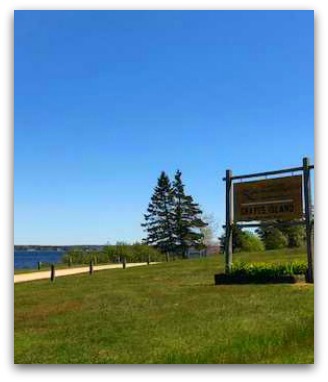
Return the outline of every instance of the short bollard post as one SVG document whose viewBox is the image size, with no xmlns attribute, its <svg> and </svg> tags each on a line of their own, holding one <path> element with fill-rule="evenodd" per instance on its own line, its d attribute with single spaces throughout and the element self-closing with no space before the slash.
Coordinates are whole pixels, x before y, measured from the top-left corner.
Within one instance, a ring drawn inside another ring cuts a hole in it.
<svg viewBox="0 0 328 382">
<path fill-rule="evenodd" d="M 122 266 L 124 270 L 126 267 L 126 259 L 127 258 L 123 257 Z"/>
<path fill-rule="evenodd" d="M 38 261 L 37 266 L 39 271 L 41 268 L 41 263 L 42 265 L 41 261 Z"/>
<path fill-rule="evenodd" d="M 51 264 L 51 274 L 50 276 L 51 282 L 54 282 L 55 278 L 55 268 L 54 264 Z"/>
<path fill-rule="evenodd" d="M 147 260 L 147 265 L 149 265 L 151 261 L 149 254 Z"/>
<path fill-rule="evenodd" d="M 92 259 L 89 264 L 89 274 L 92 275 L 93 273 L 93 264 Z"/>
</svg>

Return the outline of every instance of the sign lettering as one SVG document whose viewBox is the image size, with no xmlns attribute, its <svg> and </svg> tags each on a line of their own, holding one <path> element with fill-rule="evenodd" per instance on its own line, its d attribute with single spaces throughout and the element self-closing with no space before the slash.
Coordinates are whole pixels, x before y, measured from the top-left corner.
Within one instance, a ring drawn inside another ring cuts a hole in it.
<svg viewBox="0 0 328 382">
<path fill-rule="evenodd" d="M 290 176 L 286 177 L 276 178 L 259 181 L 236 183 L 234 185 L 234 221 L 258 221 L 279 219 L 280 220 L 291 220 L 303 217 L 302 188 L 302 176 Z"/>
</svg>

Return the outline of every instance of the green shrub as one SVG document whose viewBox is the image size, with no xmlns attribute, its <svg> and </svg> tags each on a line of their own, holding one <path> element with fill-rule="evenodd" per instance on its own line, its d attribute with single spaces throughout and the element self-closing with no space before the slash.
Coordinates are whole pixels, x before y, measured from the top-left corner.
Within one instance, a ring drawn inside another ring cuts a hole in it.
<svg viewBox="0 0 328 382">
<path fill-rule="evenodd" d="M 292 274 L 297 275 L 305 275 L 307 271 L 307 263 L 305 262 L 300 261 L 296 261 L 292 263 L 290 263 L 292 269 L 291 270 Z"/>
<path fill-rule="evenodd" d="M 61 261 L 69 265 L 78 264 L 89 264 L 90 260 L 94 261 L 95 257 L 97 262 L 99 255 L 99 251 L 97 251 L 93 250 L 93 251 L 80 248 L 74 248 L 69 250 L 62 256 Z"/>
<path fill-rule="evenodd" d="M 264 244 L 266 250 L 279 249 L 286 248 L 288 245 L 288 240 L 287 236 L 276 227 L 272 226 L 267 226 L 269 227 L 262 227 L 257 230 L 257 232 L 262 240 Z"/>
<path fill-rule="evenodd" d="M 307 268 L 307 264 L 304 262 L 295 262 L 283 264 L 253 263 L 241 262 L 233 263 L 230 273 L 226 276 L 235 282 L 278 282 L 283 281 L 284 278 L 291 279 L 298 275 L 305 275 Z"/>
<path fill-rule="evenodd" d="M 251 252 L 256 251 L 256 252 L 264 250 L 264 245 L 259 236 L 249 231 L 243 231 L 239 226 L 234 224 L 232 227 L 232 246 L 233 252 Z M 220 238 L 220 247 L 222 252 L 226 251 L 225 250 L 225 233 Z"/>
<path fill-rule="evenodd" d="M 152 262 L 157 261 L 164 261 L 164 254 L 162 253 L 158 250 L 151 246 L 143 244 L 137 243 L 136 243 L 131 246 L 132 253 L 132 257 L 134 261 L 146 262 L 148 260 Z"/>
<path fill-rule="evenodd" d="M 254 252 L 263 251 L 264 249 L 264 245 L 260 238 L 256 235 L 251 232 L 245 231 L 244 231 L 241 237 L 241 250 L 247 252 Z"/>
<path fill-rule="evenodd" d="M 300 247 L 304 246 L 306 238 L 306 234 L 305 227 L 306 226 L 302 225 L 287 226 L 281 225 L 283 226 L 279 227 L 280 231 L 286 236 L 288 243 L 288 247 L 291 248 Z"/>
</svg>

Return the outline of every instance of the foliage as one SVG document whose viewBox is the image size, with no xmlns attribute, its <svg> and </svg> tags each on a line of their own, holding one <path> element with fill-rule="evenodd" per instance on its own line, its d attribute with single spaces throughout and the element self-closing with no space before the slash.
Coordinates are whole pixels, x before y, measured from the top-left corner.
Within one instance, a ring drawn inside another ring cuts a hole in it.
<svg viewBox="0 0 328 382">
<path fill-rule="evenodd" d="M 203 241 L 205 245 L 205 246 L 216 245 L 218 244 L 216 238 L 216 232 L 218 229 L 218 223 L 215 219 L 213 214 L 206 214 L 203 216 L 203 220 L 206 224 L 206 226 L 200 228 L 200 230 L 203 236 Z"/>
<path fill-rule="evenodd" d="M 267 227 L 262 227 L 258 228 L 256 232 L 257 232 L 264 244 L 266 250 L 279 249 L 286 248 L 288 244 L 288 240 L 287 236 L 283 233 L 282 234 L 281 230 L 276 227 L 272 226 L 265 226 Z"/>
<path fill-rule="evenodd" d="M 166 173 L 163 170 L 159 178 L 150 202 L 147 209 L 147 214 L 144 214 L 145 223 L 142 224 L 148 236 L 143 240 L 145 244 L 153 245 L 163 252 L 171 252 L 175 250 L 174 225 L 174 198 L 173 191 L 170 180 Z"/>
<path fill-rule="evenodd" d="M 176 240 L 175 245 L 175 252 L 184 257 L 186 252 L 189 247 L 194 247 L 198 249 L 204 248 L 203 239 L 203 235 L 200 229 L 208 225 L 202 220 L 201 216 L 202 212 L 198 204 L 194 202 L 192 196 L 186 195 L 183 183 L 181 177 L 182 173 L 178 170 L 177 170 L 173 184 L 173 190 L 175 207 L 174 211 L 175 233 Z"/>
<path fill-rule="evenodd" d="M 232 225 L 232 250 L 233 252 L 237 252 L 242 250 L 242 239 L 243 233 L 242 229 L 238 226 L 236 225 Z M 222 253 L 225 251 L 226 241 L 225 231 L 219 239 L 220 241 L 220 248 Z"/>
<path fill-rule="evenodd" d="M 241 236 L 241 250 L 246 252 L 263 251 L 264 247 L 263 243 L 259 237 L 253 233 L 248 231 L 244 231 Z"/>
<path fill-rule="evenodd" d="M 89 264 L 92 260 L 94 264 L 115 263 L 122 262 L 124 257 L 127 262 L 133 262 L 162 261 L 164 260 L 163 254 L 154 248 L 154 247 L 139 243 L 137 243 L 130 245 L 123 242 L 119 242 L 115 245 L 108 245 L 101 251 L 77 249 L 73 249 L 64 254 L 62 258 L 62 262 L 68 264 L 71 262 L 71 264 Z"/>
<path fill-rule="evenodd" d="M 190 195 L 186 195 L 181 178 L 182 174 L 178 169 L 172 185 L 168 177 L 163 171 L 159 177 L 146 213 L 144 216 L 146 222 L 142 224 L 148 236 L 143 241 L 143 242 L 154 246 L 164 253 L 168 253 L 184 257 L 187 249 L 193 247 L 200 249 L 204 247 L 203 240 L 204 237 L 200 229 L 207 225 L 201 218 L 202 211 Z"/>
<path fill-rule="evenodd" d="M 301 247 L 304 245 L 306 238 L 306 232 L 305 225 L 293 225 L 295 226 L 289 225 L 291 226 L 285 225 L 281 225 L 280 227 L 279 225 L 279 229 L 287 238 L 288 242 L 287 244 L 289 248 Z"/>
<path fill-rule="evenodd" d="M 307 268 L 307 264 L 301 261 L 288 263 L 272 263 L 270 264 L 262 262 L 256 263 L 252 263 L 240 261 L 233 264 L 228 276 L 232 281 L 247 282 L 266 282 L 281 281 L 286 276 L 305 275 Z"/>
<path fill-rule="evenodd" d="M 155 247 L 147 245 L 140 243 L 136 243 L 131 246 L 131 256 L 129 260 L 132 262 L 132 261 L 136 262 L 157 261 L 164 261 L 164 255 L 158 250 Z"/>
<path fill-rule="evenodd" d="M 76 247 L 70 249 L 66 252 L 63 255 L 61 259 L 63 263 L 70 265 L 75 264 L 89 264 L 91 260 L 92 261 L 96 263 L 99 258 L 101 257 L 101 253 L 100 251 L 83 249 L 83 248 Z"/>
<path fill-rule="evenodd" d="M 232 251 L 235 252 L 245 251 L 246 252 L 257 251 L 261 251 L 265 249 L 259 237 L 251 232 L 249 231 L 243 231 L 238 225 L 232 225 Z M 220 238 L 220 246 L 221 252 L 225 252 L 225 242 L 226 244 L 225 236 L 224 232 Z"/>
<path fill-rule="evenodd" d="M 302 247 L 304 245 L 306 238 L 306 231 L 304 225 L 288 225 L 281 221 L 274 221 L 271 223 L 277 224 L 282 223 L 279 225 L 275 225 L 257 228 L 257 232 L 261 238 L 265 245 L 265 249 L 279 249 L 287 247 L 292 248 Z"/>
</svg>

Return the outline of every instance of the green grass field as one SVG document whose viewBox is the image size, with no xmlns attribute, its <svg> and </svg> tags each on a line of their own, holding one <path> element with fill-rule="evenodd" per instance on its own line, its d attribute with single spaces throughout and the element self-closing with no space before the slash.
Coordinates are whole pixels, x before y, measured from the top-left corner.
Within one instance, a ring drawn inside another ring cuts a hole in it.
<svg viewBox="0 0 328 382">
<path fill-rule="evenodd" d="M 49 280 L 15 284 L 15 363 L 20 364 L 40 363 L 45 364 L 63 363 L 176 364 L 245 364 L 264 363 L 269 364 L 314 363 L 314 294 L 313 285 L 304 284 L 250 285 L 236 285 L 214 286 L 214 274 L 223 271 L 224 266 L 223 255 L 210 258 L 177 261 L 142 267 L 101 271 L 90 275 L 86 274 L 57 278 L 53 285 Z M 257 261 L 274 261 L 279 262 L 307 259 L 303 251 L 272 251 L 267 253 L 238 254 L 233 258 Z"/>
</svg>

